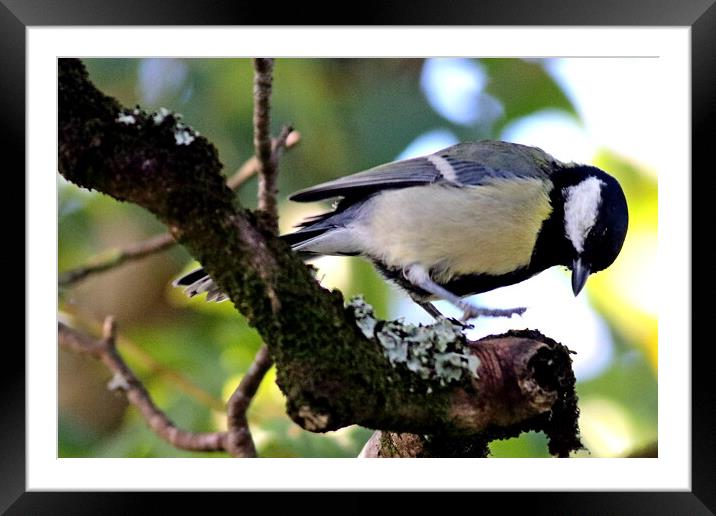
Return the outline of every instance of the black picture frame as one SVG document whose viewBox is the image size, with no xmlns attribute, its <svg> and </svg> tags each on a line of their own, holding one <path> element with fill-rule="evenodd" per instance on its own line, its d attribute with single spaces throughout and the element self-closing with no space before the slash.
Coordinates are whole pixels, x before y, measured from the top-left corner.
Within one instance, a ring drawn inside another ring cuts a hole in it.
<svg viewBox="0 0 716 516">
<path fill-rule="evenodd" d="M 397 2 L 373 7 L 368 4 L 344 17 L 336 8 L 327 12 L 335 19 L 320 18 L 327 11 L 300 3 L 288 3 L 279 9 L 275 3 L 240 5 L 236 2 L 207 0 L 190 3 L 185 0 L 156 0 L 152 2 L 77 0 L 0 0 L 0 66 L 2 71 L 0 109 L 3 122 L 0 126 L 5 158 L 15 157 L 6 170 L 6 180 L 16 179 L 15 191 L 25 191 L 24 175 L 17 173 L 25 168 L 25 36 L 28 26 L 102 25 L 280 25 L 286 23 L 315 26 L 318 20 L 331 25 L 518 25 L 685 26 L 691 27 L 692 103 L 692 214 L 694 243 L 713 239 L 713 216 L 704 210 L 710 204 L 702 197 L 711 191 L 702 175 L 714 169 L 707 153 L 711 147 L 716 95 L 716 0 L 629 0 L 596 2 L 592 0 L 521 0 L 436 3 Z M 716 510 L 716 390 L 710 380 L 714 362 L 713 346 L 707 341 L 698 341 L 692 316 L 692 428 L 692 490 L 688 492 L 547 492 L 499 494 L 495 493 L 459 493 L 457 503 L 491 503 L 504 512 L 521 505 L 536 514 L 714 514 Z M 150 497 L 114 493 L 26 492 L 25 437 L 25 353 L 16 340 L 6 337 L 3 372 L 0 376 L 0 427 L 2 431 L 0 470 L 0 510 L 11 514 L 149 512 Z M 375 500 L 377 494 L 352 494 L 340 505 L 358 512 L 385 502 Z M 692 271 L 708 271 L 703 262 L 710 253 L 698 253 L 692 248 Z M 400 501 L 403 512 L 425 504 L 420 493 Z M 5 252 L 13 252 L 12 265 L 17 268 L 19 243 Z M 703 276 L 691 293 L 706 292 Z M 47 354 L 55 352 L 51 343 L 47 342 Z M 314 501 L 295 501 L 299 504 L 313 505 Z M 253 495 L 240 503 L 255 502 Z M 703 187 L 694 189 L 694 180 Z M 166 495 L 158 497 L 166 504 Z"/>
</svg>

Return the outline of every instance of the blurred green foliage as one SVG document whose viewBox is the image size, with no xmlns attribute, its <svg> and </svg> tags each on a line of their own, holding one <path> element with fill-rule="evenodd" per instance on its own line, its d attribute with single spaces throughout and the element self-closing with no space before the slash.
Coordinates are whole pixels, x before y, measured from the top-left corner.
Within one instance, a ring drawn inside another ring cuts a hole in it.
<svg viewBox="0 0 716 516">
<path fill-rule="evenodd" d="M 288 192 L 395 159 L 406 146 L 427 131 L 446 128 L 460 139 L 499 138 L 500 130 L 515 119 L 551 108 L 579 117 L 566 94 L 538 60 L 486 59 L 479 61 L 488 79 L 484 90 L 502 106 L 498 116 L 468 124 L 455 124 L 432 109 L 421 87 L 422 59 L 281 59 L 276 61 L 272 103 L 273 133 L 289 122 L 302 133 L 302 143 L 282 157 L 279 183 L 283 231 L 317 209 L 285 202 Z M 261 340 L 229 303 L 207 304 L 201 299 L 188 300 L 169 286 L 176 275 L 195 264 L 180 247 L 93 277 L 59 294 L 61 317 L 96 334 L 101 318 L 112 313 L 119 321 L 120 350 L 161 407 L 178 425 L 198 432 L 223 429 L 222 405 L 249 366 Z M 86 59 L 90 77 L 101 90 L 128 106 L 140 105 L 151 112 L 163 107 L 183 113 L 185 121 L 216 145 L 227 176 L 252 155 L 252 67 L 249 59 L 186 59 L 182 60 Z M 629 304 L 615 304 L 611 295 L 615 286 L 605 277 L 594 301 L 609 323 L 616 345 L 613 361 L 603 374 L 577 385 L 587 419 L 600 421 L 600 413 L 627 427 L 629 450 L 656 441 L 656 319 Z M 59 453 L 61 457 L 146 457 L 225 456 L 178 451 L 154 436 L 134 410 L 120 400 L 107 400 L 108 373 L 88 360 L 79 363 L 60 353 Z M 85 264 L 92 256 L 164 231 L 162 225 L 143 210 L 96 193 L 84 192 L 58 178 L 59 212 L 59 272 Z M 273 370 L 263 383 L 248 415 L 261 457 L 356 457 L 372 430 L 354 427 L 322 435 L 303 431 L 283 414 L 284 399 L 273 381 Z M 656 232 L 656 180 L 633 164 L 605 150 L 594 161 L 605 164 L 624 184 L 637 231 Z M 341 259 L 340 271 L 329 279 L 348 296 L 362 292 L 383 318 L 396 292 L 381 280 L 370 265 L 357 259 Z M 492 444 L 493 457 L 547 457 L 544 435 L 531 434 Z M 598 429 L 587 443 L 596 457 L 613 449 L 598 440 L 611 438 Z M 252 179 L 237 194 L 244 206 L 255 207 L 256 179 Z M 622 313 L 638 318 L 640 331 L 633 331 Z"/>
</svg>

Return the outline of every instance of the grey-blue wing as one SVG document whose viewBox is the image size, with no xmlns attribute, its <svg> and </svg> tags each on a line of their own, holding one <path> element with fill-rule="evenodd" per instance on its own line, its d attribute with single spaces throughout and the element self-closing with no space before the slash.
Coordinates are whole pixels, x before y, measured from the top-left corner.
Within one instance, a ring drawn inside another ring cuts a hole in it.
<svg viewBox="0 0 716 516">
<path fill-rule="evenodd" d="M 378 166 L 358 173 L 343 177 L 296 192 L 289 197 L 292 201 L 307 202 L 346 196 L 364 196 L 384 189 L 401 188 L 432 183 L 441 178 L 440 171 L 425 157 L 398 161 Z"/>
<path fill-rule="evenodd" d="M 447 148 L 428 156 L 392 162 L 299 191 L 292 195 L 289 199 L 300 202 L 307 202 L 340 197 L 358 198 L 367 196 L 382 190 L 411 187 L 438 182 L 443 182 L 455 185 L 465 185 L 478 186 L 495 178 L 520 177 L 547 177 L 557 162 L 554 158 L 537 148 L 500 141 L 485 140 L 485 141 L 458 144 Z"/>
<path fill-rule="evenodd" d="M 494 174 L 500 177 L 534 177 L 547 178 L 555 169 L 563 164 L 547 153 L 536 147 L 496 140 L 484 140 L 480 141 L 458 144 L 436 152 L 435 156 L 443 157 L 449 161 L 462 162 L 467 169 L 463 178 L 466 184 L 474 184 L 473 180 L 479 182 L 485 178 L 484 173 Z M 470 164 L 480 165 L 484 171 L 473 176 L 474 170 L 470 170 Z"/>
</svg>

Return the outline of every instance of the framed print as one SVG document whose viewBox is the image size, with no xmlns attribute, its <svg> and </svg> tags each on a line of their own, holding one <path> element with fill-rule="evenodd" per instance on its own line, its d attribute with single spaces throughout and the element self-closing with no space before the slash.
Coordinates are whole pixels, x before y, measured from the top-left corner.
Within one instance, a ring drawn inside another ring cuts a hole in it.
<svg viewBox="0 0 716 516">
<path fill-rule="evenodd" d="M 716 9 L 711 1 L 692 1 L 671 10 L 647 2 L 619 10 L 585 4 L 536 9 L 519 3 L 461 6 L 358 13 L 349 25 L 250 26 L 266 19 L 260 7 L 244 12 L 156 4 L 132 13 L 118 4 L 97 9 L 70 2 L 60 10 L 40 2 L 6 2 L 0 11 L 7 73 L 7 138 L 26 171 L 26 351 L 8 361 L 18 372 L 5 378 L 3 508 L 18 514 L 66 507 L 82 491 L 402 491 L 521 492 L 514 500 L 545 512 L 666 512 L 707 514 L 714 509 L 713 391 L 706 381 L 710 349 L 693 344 L 691 280 L 698 256 L 691 246 L 702 219 L 692 183 L 704 165 L 713 108 Z M 551 411 L 521 414 L 514 404 L 504 410 L 518 430 L 500 431 L 503 412 L 481 424 L 487 401 L 470 413 L 470 397 L 455 398 L 455 387 L 469 384 L 478 395 L 491 385 L 490 352 L 505 363 L 509 338 L 538 342 L 525 373 Z M 456 224 L 471 242 L 483 238 L 458 216 L 460 188 L 493 188 L 501 196 L 479 218 L 518 217 L 522 234 L 541 206 L 524 187 L 544 189 L 546 212 L 510 269 L 505 263 L 515 244 L 496 229 L 486 242 L 508 242 L 494 260 L 447 236 Z M 393 199 L 434 186 L 413 216 L 392 206 L 370 230 L 358 229 L 381 199 Z M 314 262 L 314 277 L 281 258 L 275 234 L 304 255 L 368 255 L 376 269 L 344 257 Z M 483 309 L 514 308 L 529 304 L 519 329 L 482 318 L 467 332 L 454 321 Z M 365 182 L 377 164 L 392 173 L 421 159 L 433 173 L 427 180 L 399 175 L 406 187 Z M 146 270 L 76 287 L 85 277 L 136 259 Z M 284 199 L 322 201 L 325 191 L 345 197 L 330 213 L 306 210 Z M 501 164 L 527 152 L 543 172 L 505 173 Z M 352 298 L 347 310 L 320 289 L 294 292 L 315 280 Z M 84 500 L 98 508 L 126 503 L 121 493 L 94 494 Z M 77 380 L 90 366 L 83 354 L 100 358 L 93 389 Z M 594 226 L 608 236 L 609 258 L 591 251 Z M 305 320 L 329 313 L 334 332 L 312 332 Z M 562 362 L 570 373 L 548 397 L 544 386 Z M 470 306 L 449 296 L 470 277 L 478 282 L 458 294 L 480 294 Z M 568 436 L 555 421 L 565 417 L 556 407 L 570 406 L 576 431 Z M 397 237 L 412 217 L 424 217 L 421 234 Z M 233 302 L 217 304 L 185 299 L 171 281 L 190 293 Z M 92 138 L 81 136 L 102 118 L 103 108 L 113 119 Z M 420 238 L 415 251 L 375 249 Z M 165 261 L 137 260 L 153 251 L 170 247 Z M 582 168 L 586 178 L 559 183 L 563 172 Z M 243 272 L 222 273 L 222 250 Z M 449 355 L 420 354 L 422 338 Z M 549 272 L 504 290 L 555 264 L 571 273 Z M 485 436 L 479 445 L 462 437 L 476 428 Z M 347 187 L 335 178 L 368 170 Z M 393 281 L 411 296 L 388 291 L 382 278 Z M 421 457 L 394 461 L 355 460 L 359 457 Z M 452 222 L 432 234 L 429 229 L 442 215 Z M 556 258 L 566 241 L 577 257 Z M 435 240 L 428 268 L 419 258 Z M 405 349 L 394 344 L 397 335 L 417 344 Z M 203 196 L 199 182 L 224 192 Z M 577 301 L 591 268 L 597 274 Z M 267 416 L 246 410 L 253 399 Z M 247 175 L 232 187 L 232 169 Z M 381 346 L 379 362 L 365 340 Z M 426 294 L 444 299 L 426 308 Z M 354 343 L 332 349 L 331 339 Z M 87 258 L 113 246 L 118 252 Z M 440 333 L 419 334 L 436 323 Z M 237 322 L 232 304 L 248 319 Z M 89 195 L 70 183 L 99 191 Z M 310 364 L 312 375 L 295 373 Z M 548 256 L 542 269 L 528 269 Z M 298 317 L 299 305 L 313 315 Z"/>
</svg>

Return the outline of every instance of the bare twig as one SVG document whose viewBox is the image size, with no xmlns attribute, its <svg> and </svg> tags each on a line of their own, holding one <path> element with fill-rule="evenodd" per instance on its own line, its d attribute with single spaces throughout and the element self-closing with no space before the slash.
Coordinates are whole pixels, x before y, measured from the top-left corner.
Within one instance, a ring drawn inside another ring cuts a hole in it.
<svg viewBox="0 0 716 516">
<path fill-rule="evenodd" d="M 87 264 L 60 274 L 58 280 L 59 287 L 68 287 L 83 280 L 90 275 L 107 271 L 123 264 L 129 261 L 141 259 L 173 247 L 176 243 L 172 235 L 167 232 L 127 246 L 113 251 L 106 251 L 100 254 L 98 258 Z M 227 180 L 227 185 L 231 190 L 236 190 L 258 173 L 260 163 L 256 156 L 252 156 L 241 165 Z M 272 159 L 275 163 L 284 149 L 291 149 L 301 141 L 301 134 L 285 126 L 278 138 L 272 140 Z"/>
<path fill-rule="evenodd" d="M 257 353 L 252 364 L 227 403 L 228 414 L 228 426 L 227 449 L 233 456 L 244 457 L 256 457 L 256 449 L 249 430 L 246 414 L 249 406 L 263 378 L 273 364 L 268 351 L 268 347 L 264 344 Z"/>
<path fill-rule="evenodd" d="M 228 402 L 228 432 L 193 432 L 180 429 L 155 405 L 145 387 L 123 360 L 116 348 L 117 336 L 115 320 L 110 316 L 105 319 L 101 339 L 97 340 L 62 323 L 58 323 L 59 344 L 66 349 L 83 354 L 87 354 L 103 362 L 114 375 L 108 386 L 112 390 L 123 390 L 131 403 L 139 409 L 148 426 L 161 438 L 178 448 L 194 451 L 226 451 L 236 457 L 256 457 L 256 449 L 249 430 L 246 415 L 247 410 L 263 378 L 272 365 L 267 346 L 260 348 L 251 366 Z"/>
<path fill-rule="evenodd" d="M 129 358 L 141 363 L 144 369 L 169 381 L 180 391 L 186 394 L 205 406 L 221 413 L 226 411 L 225 403 L 219 398 L 206 391 L 187 377 L 175 370 L 161 363 L 135 342 L 123 335 L 118 335 L 115 342 L 116 347 Z M 100 324 L 72 315 L 73 321 L 77 321 L 78 326 L 91 333 L 99 333 L 102 328 Z"/>
<path fill-rule="evenodd" d="M 279 161 L 282 151 L 295 145 L 300 141 L 300 135 L 289 126 L 284 126 L 278 138 L 271 140 L 270 135 L 270 101 L 273 63 L 273 59 L 255 59 L 254 100 L 254 135 L 255 155 L 252 160 L 246 162 L 245 166 L 259 172 L 258 208 L 269 214 L 272 231 L 278 232 L 278 215 L 276 201 L 276 179 Z M 232 395 L 227 405 L 228 417 L 227 421 L 228 427 L 227 449 L 235 456 L 256 457 L 256 449 L 248 425 L 246 414 L 249 406 L 264 376 L 273 364 L 265 343 L 257 353 L 251 366 Z M 241 170 L 236 174 L 237 178 L 248 174 Z"/>
<path fill-rule="evenodd" d="M 65 287 L 78 282 L 91 274 L 102 272 L 118 266 L 128 261 L 135 260 L 160 252 L 173 246 L 175 242 L 172 236 L 168 233 L 157 235 L 143 241 L 131 244 L 124 248 L 116 250 L 108 256 L 106 252 L 102 253 L 105 257 L 95 262 L 66 272 L 60 275 L 58 280 L 58 284 Z"/>
<path fill-rule="evenodd" d="M 227 181 L 227 185 L 230 189 L 235 190 L 249 179 L 257 174 L 260 166 L 259 159 L 254 155 L 245 162 Z M 284 127 L 279 137 L 272 140 L 272 159 L 277 161 L 284 149 L 290 149 L 297 145 L 301 140 L 301 134 L 289 127 Z"/>
<path fill-rule="evenodd" d="M 272 158 L 272 150 L 270 132 L 270 99 L 272 84 L 273 58 L 254 58 L 254 113 L 253 117 L 254 129 L 254 141 L 255 153 L 259 161 L 259 179 L 258 208 L 268 215 L 270 229 L 276 233 L 278 229 L 277 204 L 276 200 L 277 188 L 277 172 L 276 163 Z"/>
<path fill-rule="evenodd" d="M 180 429 L 155 405 L 146 389 L 120 356 L 116 348 L 116 325 L 112 316 L 105 318 L 102 339 L 96 340 L 59 322 L 58 327 L 59 346 L 76 352 L 88 354 L 103 362 L 114 375 L 108 386 L 112 390 L 120 389 L 124 391 L 130 403 L 137 407 L 147 424 L 154 433 L 177 448 L 194 451 L 216 451 L 225 450 L 226 432 L 214 432 L 196 433 Z"/>
</svg>

